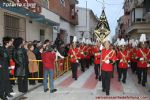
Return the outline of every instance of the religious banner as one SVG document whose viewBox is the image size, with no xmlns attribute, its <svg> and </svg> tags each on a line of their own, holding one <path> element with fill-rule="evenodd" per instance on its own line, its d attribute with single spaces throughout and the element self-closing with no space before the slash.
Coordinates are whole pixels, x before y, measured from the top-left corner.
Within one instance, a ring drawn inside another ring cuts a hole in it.
<svg viewBox="0 0 150 100">
<path fill-rule="evenodd" d="M 102 11 L 101 17 L 100 15 L 99 21 L 94 31 L 94 33 L 98 39 L 100 41 L 98 42 L 103 42 L 103 41 L 110 33 L 110 28 L 106 17 L 104 9 Z"/>
</svg>

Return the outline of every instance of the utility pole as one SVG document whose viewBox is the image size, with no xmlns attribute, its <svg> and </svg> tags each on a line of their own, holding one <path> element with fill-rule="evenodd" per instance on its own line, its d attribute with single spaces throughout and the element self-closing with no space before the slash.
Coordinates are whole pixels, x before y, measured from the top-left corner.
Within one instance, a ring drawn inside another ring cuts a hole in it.
<svg viewBox="0 0 150 100">
<path fill-rule="evenodd" d="M 87 0 L 86 2 L 86 29 L 87 27 Z"/>
</svg>

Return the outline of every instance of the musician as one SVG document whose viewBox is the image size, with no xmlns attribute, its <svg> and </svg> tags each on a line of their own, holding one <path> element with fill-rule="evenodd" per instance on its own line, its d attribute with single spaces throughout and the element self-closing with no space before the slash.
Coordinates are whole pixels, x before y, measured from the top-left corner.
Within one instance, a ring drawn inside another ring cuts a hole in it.
<svg viewBox="0 0 150 100">
<path fill-rule="evenodd" d="M 80 49 L 80 53 L 81 59 L 80 64 L 81 62 L 81 71 L 84 72 L 85 70 L 86 65 L 86 61 L 85 57 L 86 57 L 84 53 L 86 49 L 86 46 L 84 45 L 85 43 L 85 39 L 83 37 L 82 42 L 79 49 Z"/>
<path fill-rule="evenodd" d="M 110 40 L 106 39 L 105 40 L 104 45 L 104 49 L 102 49 L 101 58 L 102 56 L 101 60 L 102 58 L 101 74 L 102 80 L 102 91 L 107 93 L 105 94 L 108 95 L 109 95 L 110 87 L 110 81 L 112 76 L 113 68 L 113 63 L 117 60 L 115 51 L 112 49 L 110 49 Z"/>
<path fill-rule="evenodd" d="M 131 67 L 132 73 L 138 72 L 137 71 L 137 62 L 136 57 L 135 59 L 137 47 L 132 45 L 131 52 L 130 51 L 131 59 Z"/>
<path fill-rule="evenodd" d="M 130 54 L 128 50 L 127 50 L 125 46 L 125 42 L 124 39 L 121 39 L 120 48 L 117 54 L 117 58 L 119 59 L 118 69 L 119 67 L 118 74 L 118 82 L 119 80 L 119 83 L 122 78 L 122 82 L 125 83 L 126 83 L 126 79 L 127 75 L 128 64 L 130 60 Z M 122 77 L 122 73 L 123 75 L 123 80 Z"/>
<path fill-rule="evenodd" d="M 73 47 L 69 49 L 68 56 L 70 57 L 70 61 L 72 70 L 72 79 L 73 77 L 76 81 L 77 79 L 77 71 L 79 63 L 80 55 L 79 47 L 78 49 L 76 45 L 77 39 L 74 35 L 72 46 Z"/>
<path fill-rule="evenodd" d="M 138 49 L 136 53 L 136 57 L 138 61 L 137 62 L 138 72 L 137 70 L 138 76 L 138 84 L 141 84 L 142 81 L 142 86 L 144 87 L 147 85 L 145 84 L 147 81 L 147 71 L 148 63 L 150 59 L 149 56 L 150 58 L 150 51 L 147 47 L 146 42 L 146 38 L 144 39 L 142 39 L 142 35 L 144 37 L 145 36 L 146 37 L 143 33 L 140 38 L 140 48 Z"/>
<path fill-rule="evenodd" d="M 95 76 L 96 76 L 95 79 L 98 79 L 98 74 L 99 76 L 98 71 L 100 69 L 98 69 L 100 66 L 100 52 L 101 54 L 100 49 L 100 44 L 97 42 L 95 46 L 93 47 L 94 59 L 94 64 Z"/>
</svg>

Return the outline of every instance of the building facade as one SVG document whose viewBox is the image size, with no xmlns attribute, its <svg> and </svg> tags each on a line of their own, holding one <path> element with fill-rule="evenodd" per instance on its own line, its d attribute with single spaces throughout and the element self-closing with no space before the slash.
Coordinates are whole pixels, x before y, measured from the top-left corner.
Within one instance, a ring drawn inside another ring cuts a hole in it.
<svg viewBox="0 0 150 100">
<path fill-rule="evenodd" d="M 2 20 L 0 20 L 0 32 L 1 36 L 0 37 L 0 41 L 2 41 L 2 37 L 7 36 L 17 37 L 20 36 L 24 38 L 25 40 L 29 41 L 38 40 L 43 41 L 46 39 L 50 39 L 51 41 L 55 41 L 56 38 L 58 33 L 64 33 L 66 43 L 70 41 L 70 39 L 69 41 L 71 35 L 74 35 L 75 31 L 75 27 L 77 23 L 76 18 L 77 15 L 75 11 L 75 6 L 77 3 L 77 1 L 75 0 L 2 0 L 0 4 L 0 19 L 4 19 Z M 17 6 L 20 4 L 21 4 L 21 6 Z M 65 3 L 65 5 L 62 4 Z"/>
<path fill-rule="evenodd" d="M 93 11 L 90 9 L 78 7 L 76 8 L 78 12 L 78 25 L 76 27 L 76 36 L 77 36 L 79 40 L 83 38 L 83 37 L 87 39 L 91 39 L 91 41 L 94 37 L 94 34 L 92 34 L 98 22 L 98 18 L 94 15 Z"/>
<path fill-rule="evenodd" d="M 123 8 L 124 9 L 123 22 L 121 25 L 118 24 L 120 28 L 121 31 L 119 36 L 124 36 L 128 38 L 128 39 L 130 38 L 139 39 L 141 34 L 143 33 L 147 35 L 147 39 L 150 40 L 150 20 L 149 22 L 150 18 L 149 14 L 150 10 L 149 12 L 150 5 L 150 1 L 148 0 L 125 0 Z"/>
</svg>

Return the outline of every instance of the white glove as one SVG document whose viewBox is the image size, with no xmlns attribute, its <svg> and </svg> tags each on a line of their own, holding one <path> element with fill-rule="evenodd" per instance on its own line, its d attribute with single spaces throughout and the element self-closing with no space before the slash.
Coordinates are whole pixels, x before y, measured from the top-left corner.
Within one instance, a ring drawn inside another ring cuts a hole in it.
<svg viewBox="0 0 150 100">
<path fill-rule="evenodd" d="M 122 58 L 120 61 L 121 62 L 123 62 Z"/>
<path fill-rule="evenodd" d="M 15 69 L 15 66 L 11 66 L 12 69 Z"/>
<path fill-rule="evenodd" d="M 15 66 L 10 66 L 9 69 L 11 70 L 15 68 Z"/>
<path fill-rule="evenodd" d="M 103 45 L 101 43 L 100 48 L 101 51 L 103 49 Z"/>
<path fill-rule="evenodd" d="M 81 54 L 84 54 L 82 51 Z"/>
<path fill-rule="evenodd" d="M 65 57 L 63 56 L 57 51 L 56 54 L 56 56 L 58 56 L 63 59 Z"/>
<path fill-rule="evenodd" d="M 130 64 L 128 64 L 128 68 L 130 68 Z"/>
<path fill-rule="evenodd" d="M 150 64 L 148 64 L 147 67 L 150 67 Z"/>
<path fill-rule="evenodd" d="M 111 62 L 108 60 L 106 60 L 105 63 L 109 64 Z"/>
<path fill-rule="evenodd" d="M 144 60 L 144 58 L 140 58 L 140 61 Z"/>
</svg>

